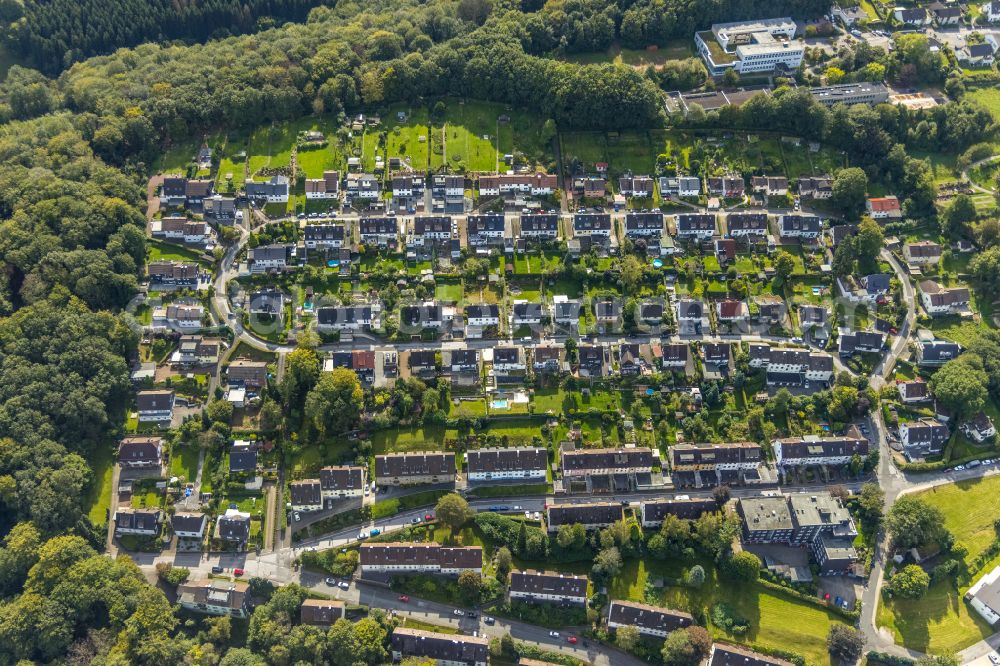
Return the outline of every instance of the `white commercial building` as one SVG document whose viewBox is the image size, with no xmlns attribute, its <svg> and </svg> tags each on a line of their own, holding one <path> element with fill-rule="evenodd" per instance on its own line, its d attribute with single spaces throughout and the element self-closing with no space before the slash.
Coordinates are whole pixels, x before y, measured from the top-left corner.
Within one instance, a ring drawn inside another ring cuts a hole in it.
<svg viewBox="0 0 1000 666">
<path fill-rule="evenodd" d="M 792 18 L 783 18 L 716 24 L 710 30 L 695 33 L 695 44 L 713 76 L 720 76 L 730 67 L 739 73 L 768 72 L 781 66 L 793 71 L 801 64 L 804 54 L 804 42 L 795 39 L 796 25 Z"/>
</svg>

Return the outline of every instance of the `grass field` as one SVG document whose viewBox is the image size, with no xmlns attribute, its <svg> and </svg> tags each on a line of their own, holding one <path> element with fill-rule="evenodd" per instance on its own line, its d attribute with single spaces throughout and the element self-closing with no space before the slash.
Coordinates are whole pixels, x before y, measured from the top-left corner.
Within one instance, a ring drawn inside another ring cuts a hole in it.
<svg viewBox="0 0 1000 666">
<path fill-rule="evenodd" d="M 977 102 L 990 111 L 994 118 L 1000 120 L 1000 90 L 993 88 L 979 88 L 981 89 L 971 90 L 966 93 L 966 99 Z"/>
<path fill-rule="evenodd" d="M 625 565 L 622 572 L 614 581 L 610 590 L 610 597 L 646 602 L 673 608 L 709 608 L 717 602 L 726 602 L 738 614 L 750 622 L 751 630 L 744 636 L 727 635 L 722 629 L 710 625 L 709 629 L 716 638 L 789 650 L 804 655 L 808 664 L 830 664 L 831 660 L 826 648 L 826 637 L 831 626 L 839 621 L 834 615 L 822 609 L 798 602 L 768 590 L 757 584 L 748 585 L 719 580 L 714 566 L 709 562 L 701 562 L 706 572 L 706 582 L 699 590 L 668 586 L 660 588 L 650 584 L 657 578 L 676 578 L 683 574 L 683 567 L 676 561 L 667 562 L 630 560 Z"/>
<path fill-rule="evenodd" d="M 172 452 L 170 462 L 170 476 L 176 476 L 181 478 L 187 482 L 192 482 L 196 479 L 199 454 L 199 450 L 196 447 L 190 446 L 183 447 L 177 446 Z"/>
<path fill-rule="evenodd" d="M 643 69 L 649 66 L 661 67 L 668 61 L 688 58 L 694 56 L 693 44 L 690 39 L 676 39 L 661 45 L 652 45 L 646 49 L 636 49 L 622 48 L 617 43 L 604 51 L 572 54 L 561 56 L 557 59 L 580 64 L 619 63 Z"/>
<path fill-rule="evenodd" d="M 444 141 L 443 153 L 439 154 L 435 150 L 431 157 L 432 167 L 441 166 L 446 160 L 448 168 L 456 171 L 473 171 L 492 172 L 497 169 L 497 149 L 498 115 L 496 105 L 477 101 L 447 100 L 443 131 L 434 130 L 432 141 Z"/>
<path fill-rule="evenodd" d="M 932 585 L 927 595 L 918 600 L 893 600 L 879 607 L 879 625 L 891 629 L 899 640 L 907 647 L 940 654 L 960 650 L 991 634 L 993 630 L 975 613 L 971 611 L 961 597 L 967 588 L 956 589 L 948 580 Z M 943 511 L 945 518 L 945 526 L 954 534 L 956 542 L 968 548 L 967 562 L 972 561 L 996 539 L 994 521 L 1000 518 L 1000 509 L 993 503 L 1000 489 L 1000 477 L 986 477 L 944 485 L 922 492 L 917 496 Z M 997 562 L 987 564 L 984 570 L 992 568 Z"/>
<path fill-rule="evenodd" d="M 416 171 L 424 171 L 428 168 L 430 148 L 430 125 L 428 109 L 421 107 L 392 106 L 383 121 L 383 125 L 387 130 L 386 150 L 387 158 L 398 157 Z M 401 123 L 398 118 L 399 111 L 406 112 L 406 120 Z M 424 137 L 422 142 L 419 137 Z"/>
<path fill-rule="evenodd" d="M 113 450 L 110 446 L 96 447 L 88 460 L 93 471 L 93 479 L 92 484 L 88 490 L 85 502 L 91 522 L 96 525 L 103 525 L 108 519 L 107 513 L 110 504 L 112 489 L 114 458 Z"/>
<path fill-rule="evenodd" d="M 146 242 L 148 262 L 161 261 L 179 261 L 204 263 L 201 254 L 181 246 L 148 238 Z"/>
</svg>

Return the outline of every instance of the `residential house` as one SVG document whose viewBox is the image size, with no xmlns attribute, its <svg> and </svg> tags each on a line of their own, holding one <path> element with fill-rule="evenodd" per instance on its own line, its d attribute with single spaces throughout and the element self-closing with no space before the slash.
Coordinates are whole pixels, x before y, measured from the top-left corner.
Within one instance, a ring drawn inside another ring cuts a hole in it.
<svg viewBox="0 0 1000 666">
<path fill-rule="evenodd" d="M 779 227 L 779 233 L 782 238 L 795 238 L 807 240 L 813 240 L 818 238 L 822 231 L 822 221 L 818 217 L 810 215 L 790 214 L 781 215 Z"/>
<path fill-rule="evenodd" d="M 242 211 L 237 211 L 236 200 L 234 197 L 224 197 L 218 194 L 203 200 L 203 212 L 206 218 L 210 218 L 215 220 L 221 224 L 231 224 L 236 217 L 242 218 Z"/>
<path fill-rule="evenodd" d="M 794 468 L 801 468 L 812 465 L 844 466 L 850 464 L 853 457 L 866 458 L 869 452 L 869 442 L 858 433 L 849 433 L 848 435 L 824 437 L 813 435 L 773 440 L 772 447 L 775 457 L 775 464 L 784 471 Z"/>
<path fill-rule="evenodd" d="M 468 325 L 484 327 L 492 326 L 495 327 L 500 325 L 500 318 L 499 306 L 495 304 L 486 304 L 484 305 L 467 305 L 464 309 Z"/>
<path fill-rule="evenodd" d="M 493 351 L 492 369 L 493 375 L 498 383 L 522 383 L 525 377 L 527 365 L 523 348 L 519 347 L 495 347 Z"/>
<path fill-rule="evenodd" d="M 418 216 L 413 219 L 412 232 L 407 241 L 408 245 L 419 247 L 432 244 L 436 241 L 446 241 L 452 238 L 452 219 L 448 216 Z"/>
<path fill-rule="evenodd" d="M 140 423 L 159 422 L 168 422 L 172 419 L 175 395 L 173 390 L 158 389 L 139 391 L 136 396 L 136 402 L 137 418 Z"/>
<path fill-rule="evenodd" d="M 905 455 L 910 458 L 918 458 L 941 453 L 950 436 L 950 431 L 948 427 L 936 419 L 928 417 L 923 417 L 916 421 L 901 423 L 898 427 L 899 438 Z"/>
<path fill-rule="evenodd" d="M 385 247 L 397 243 L 399 232 L 397 217 L 361 217 L 358 224 L 360 241 L 364 244 Z"/>
<path fill-rule="evenodd" d="M 306 199 L 338 199 L 340 191 L 340 175 L 338 171 L 324 171 L 322 178 L 305 180 L 305 193 Z"/>
<path fill-rule="evenodd" d="M 576 329 L 579 325 L 581 302 L 575 299 L 570 299 L 563 295 L 556 295 L 553 299 L 552 311 L 554 323 Z"/>
<path fill-rule="evenodd" d="M 432 178 L 432 194 L 437 197 L 463 197 L 465 192 L 466 185 L 464 176 L 459 174 L 435 174 Z"/>
<path fill-rule="evenodd" d="M 257 468 L 257 443 L 249 440 L 235 440 L 232 445 L 229 452 L 229 471 L 230 475 L 237 474 L 244 474 L 255 475 Z"/>
<path fill-rule="evenodd" d="M 344 465 L 346 466 L 327 466 L 319 469 L 319 479 L 322 497 L 324 501 L 329 500 L 364 497 L 369 469 L 365 466 Z"/>
<path fill-rule="evenodd" d="M 980 411 L 975 417 L 963 424 L 962 429 L 967 436 L 978 444 L 981 444 L 997 435 L 996 427 L 988 415 Z"/>
<path fill-rule="evenodd" d="M 372 174 L 360 173 L 347 173 L 345 188 L 348 201 L 356 199 L 364 201 L 369 201 L 378 199 L 381 195 L 381 186 L 378 177 Z"/>
<path fill-rule="evenodd" d="M 226 509 L 225 514 L 218 519 L 216 525 L 216 537 L 222 541 L 241 549 L 247 544 L 250 535 L 251 517 L 249 513 L 241 512 L 237 509 Z"/>
<path fill-rule="evenodd" d="M 768 215 L 765 213 L 729 213 L 726 218 L 727 235 L 731 238 L 750 237 L 763 237 L 767 235 L 768 229 Z"/>
<path fill-rule="evenodd" d="M 899 392 L 901 401 L 905 404 L 919 403 L 930 400 L 931 394 L 926 381 L 919 377 L 911 381 L 897 381 L 896 385 Z"/>
<path fill-rule="evenodd" d="M 627 197 L 642 198 L 653 198 L 654 182 L 653 178 L 647 175 L 635 176 L 631 175 L 619 177 L 619 193 Z"/>
<path fill-rule="evenodd" d="M 250 389 L 258 389 L 266 386 L 268 378 L 267 363 L 263 361 L 253 361 L 249 359 L 239 358 L 230 363 L 227 370 L 226 377 L 228 385 L 241 386 Z"/>
<path fill-rule="evenodd" d="M 607 182 L 603 177 L 593 176 L 577 176 L 572 179 L 572 192 L 575 198 L 590 199 L 602 199 L 606 196 L 607 188 Z"/>
<path fill-rule="evenodd" d="M 855 353 L 880 353 L 885 343 L 885 334 L 874 331 L 852 331 L 846 328 L 841 328 L 839 332 L 838 341 L 838 353 L 843 357 L 851 356 Z"/>
<path fill-rule="evenodd" d="M 381 309 L 377 306 L 349 306 L 321 307 L 316 310 L 317 324 L 317 330 L 321 332 L 370 330 L 379 327 L 381 322 L 379 315 Z"/>
<path fill-rule="evenodd" d="M 694 625 L 693 616 L 686 612 L 653 606 L 636 602 L 620 600 L 612 600 L 609 607 L 607 622 L 610 629 L 617 629 L 623 627 L 635 627 L 641 635 L 659 638 L 664 638 L 673 631 Z"/>
<path fill-rule="evenodd" d="M 1000 22 L 1000 0 L 994 0 L 986 3 L 981 6 L 981 17 L 990 23 L 995 23 Z"/>
<path fill-rule="evenodd" d="M 913 26 L 922 26 L 929 25 L 931 21 L 926 10 L 922 7 L 897 7 L 893 9 L 893 16 L 895 20 L 906 25 Z"/>
<path fill-rule="evenodd" d="M 653 450 L 646 447 L 603 449 L 581 449 L 563 448 L 560 459 L 564 486 L 569 490 L 578 482 L 581 490 L 591 494 L 607 492 L 618 492 L 635 490 L 641 486 L 648 486 L 654 466 L 659 466 L 659 455 Z"/>
<path fill-rule="evenodd" d="M 637 211 L 627 213 L 625 217 L 625 235 L 630 238 L 642 238 L 653 237 L 657 238 L 661 237 L 664 231 L 664 215 L 658 211 Z"/>
<path fill-rule="evenodd" d="M 327 628 L 333 625 L 336 621 L 345 617 L 346 611 L 346 606 L 344 601 L 333 599 L 320 599 L 308 598 L 303 600 L 300 609 L 300 621 L 303 625 L 323 627 Z"/>
<path fill-rule="evenodd" d="M 945 5 L 939 2 L 930 5 L 930 11 L 934 21 L 939 26 L 945 26 L 956 25 L 960 22 L 962 15 L 962 8 L 956 5 Z"/>
<path fill-rule="evenodd" d="M 933 280 L 923 280 L 918 285 L 920 296 L 921 304 L 926 313 L 932 317 L 946 315 L 968 309 L 970 298 L 970 290 L 966 287 L 943 287 Z"/>
<path fill-rule="evenodd" d="M 748 314 L 747 304 L 742 301 L 731 299 L 726 299 L 716 303 L 716 314 L 718 322 L 727 323 L 732 323 L 746 321 Z"/>
<path fill-rule="evenodd" d="M 577 355 L 579 367 L 579 373 L 581 377 L 595 377 L 599 378 L 604 376 L 606 368 L 606 347 L 602 345 L 580 345 L 577 350 Z"/>
<path fill-rule="evenodd" d="M 535 373 L 550 373 L 559 372 L 563 367 L 563 348 L 556 346 L 537 346 L 533 348 L 533 360 L 532 367 Z"/>
<path fill-rule="evenodd" d="M 523 238 L 554 239 L 558 238 L 559 226 L 559 217 L 558 213 L 539 213 L 535 214 L 523 214 L 520 218 L 520 236 Z"/>
<path fill-rule="evenodd" d="M 739 199 L 744 197 L 745 193 L 745 183 L 742 177 L 736 176 L 727 176 L 723 177 L 714 177 L 708 178 L 708 192 L 713 195 L 731 199 Z"/>
<path fill-rule="evenodd" d="M 941 260 L 942 252 L 942 248 L 938 243 L 928 240 L 917 241 L 919 242 L 906 243 L 903 248 L 903 255 L 908 264 L 914 264 L 923 265 L 930 264 L 936 264 Z"/>
<path fill-rule="evenodd" d="M 643 501 L 640 510 L 642 527 L 648 529 L 653 529 L 661 527 L 667 515 L 671 515 L 687 520 L 695 520 L 705 513 L 711 513 L 720 509 L 718 504 L 713 498 L 693 498 L 684 496 L 672 499 L 659 499 Z"/>
<path fill-rule="evenodd" d="M 424 175 L 402 174 L 397 174 L 392 176 L 391 181 L 391 189 L 393 198 L 403 198 L 422 197 L 426 189 L 426 181 Z"/>
<path fill-rule="evenodd" d="M 646 300 L 640 303 L 638 309 L 638 320 L 646 324 L 658 324 L 662 323 L 664 312 L 664 304 L 659 301 Z"/>
<path fill-rule="evenodd" d="M 178 538 L 193 539 L 201 540 L 204 536 L 208 520 L 208 516 L 203 513 L 196 513 L 176 512 L 171 517 L 171 528 L 173 532 Z"/>
<path fill-rule="evenodd" d="M 207 244 L 211 237 L 211 229 L 204 221 L 196 220 L 191 220 L 185 217 L 171 216 L 152 220 L 150 224 L 151 233 L 155 237 L 191 245 L 202 246 Z"/>
<path fill-rule="evenodd" d="M 941 340 L 933 340 L 929 341 L 918 341 L 916 351 L 917 364 L 922 367 L 932 367 L 942 365 L 948 361 L 958 357 L 961 352 L 961 348 L 957 343 Z"/>
<path fill-rule="evenodd" d="M 322 491 L 320 482 L 314 478 L 308 480 L 294 481 L 289 484 L 290 501 L 293 511 L 310 512 L 319 511 L 323 509 Z"/>
<path fill-rule="evenodd" d="M 540 447 L 515 447 L 513 448 L 490 448 L 470 450 L 466 454 L 466 476 L 470 483 L 478 482 L 539 480 L 545 481 L 548 465 L 547 449 Z"/>
<path fill-rule="evenodd" d="M 478 187 L 480 196 L 507 196 L 521 194 L 529 194 L 533 196 L 544 196 L 551 195 L 558 187 L 558 177 L 553 174 L 538 173 L 522 174 L 511 174 L 480 175 L 478 179 Z"/>
<path fill-rule="evenodd" d="M 289 196 L 289 180 L 287 176 L 281 175 L 276 175 L 264 182 L 259 182 L 249 181 L 245 183 L 245 192 L 248 199 L 259 201 L 265 201 L 269 203 L 287 203 Z"/>
<path fill-rule="evenodd" d="M 127 535 L 154 537 L 159 535 L 164 514 L 157 508 L 145 509 L 119 508 L 114 513 L 115 535 L 120 537 Z"/>
<path fill-rule="evenodd" d="M 402 453 L 392 453 L 376 456 L 375 465 L 375 475 L 379 485 L 401 486 L 425 484 L 454 483 L 456 475 L 455 453 L 450 452 L 406 452 Z"/>
<path fill-rule="evenodd" d="M 605 528 L 623 519 L 623 510 L 620 502 L 611 502 L 600 503 L 562 504 L 546 504 L 546 524 L 548 532 L 556 532 L 560 526 L 566 524 L 570 525 L 581 524 L 588 531 Z"/>
<path fill-rule="evenodd" d="M 714 214 L 694 213 L 685 213 L 676 215 L 676 237 L 684 239 L 708 239 L 717 234 L 716 223 L 716 217 Z"/>
<path fill-rule="evenodd" d="M 642 352 L 643 345 L 635 343 L 622 343 L 618 349 L 618 365 L 619 373 L 624 376 L 635 376 L 641 374 L 649 369 L 647 361 Z"/>
<path fill-rule="evenodd" d="M 789 186 L 788 179 L 784 177 L 768 176 L 765 175 L 761 176 L 753 176 L 751 180 L 752 190 L 757 193 L 763 194 L 769 197 L 776 196 L 784 196 L 788 194 Z"/>
<path fill-rule="evenodd" d="M 798 310 L 799 326 L 804 332 L 813 328 L 825 328 L 829 319 L 830 312 L 828 308 L 822 306 L 806 305 L 800 305 Z"/>
<path fill-rule="evenodd" d="M 698 197 L 701 192 L 702 182 L 700 178 L 689 176 L 682 176 L 678 177 L 661 177 L 658 181 L 662 198 L 669 198 L 673 196 L 682 197 Z"/>
<path fill-rule="evenodd" d="M 751 650 L 745 647 L 715 642 L 712 646 L 710 653 L 706 662 L 706 666 L 793 666 L 792 662 L 776 657 L 768 656 Z"/>
<path fill-rule="evenodd" d="M 700 334 L 705 314 L 704 309 L 704 305 L 701 301 L 685 298 L 677 300 L 675 316 L 681 334 Z"/>
<path fill-rule="evenodd" d="M 304 230 L 304 244 L 307 249 L 336 249 L 344 246 L 345 232 L 343 225 L 319 224 L 307 224 Z"/>
<path fill-rule="evenodd" d="M 490 213 L 482 215 L 467 215 L 467 236 L 469 245 L 473 247 L 485 247 L 491 245 L 502 245 L 505 237 L 507 236 L 505 216 L 501 213 Z"/>
<path fill-rule="evenodd" d="M 422 662 L 431 661 L 437 666 L 486 666 L 489 659 L 489 640 L 484 636 L 470 636 L 438 633 L 396 626 L 391 637 L 391 651 L 393 661 L 399 662 L 408 657 L 418 657 Z"/>
<path fill-rule="evenodd" d="M 253 315 L 262 315 L 275 317 L 279 320 L 284 319 L 285 309 L 285 305 L 291 300 L 281 291 L 274 288 L 265 288 L 253 292 L 250 296 L 247 311 Z"/>
<path fill-rule="evenodd" d="M 736 240 L 732 238 L 718 238 L 714 240 L 714 253 L 720 264 L 724 266 L 736 260 L 737 256 L 737 249 Z"/>
<path fill-rule="evenodd" d="M 610 214 L 604 213 L 576 213 L 573 217 L 573 228 L 575 236 L 584 236 L 610 238 L 612 231 L 612 224 Z"/>
<path fill-rule="evenodd" d="M 197 285 L 201 271 L 197 264 L 171 261 L 150 262 L 147 266 L 147 271 L 151 285 L 180 286 L 190 287 Z"/>
<path fill-rule="evenodd" d="M 165 307 L 156 308 L 152 315 L 152 326 L 156 328 L 197 329 L 201 328 L 204 312 L 204 308 L 200 305 L 185 304 L 179 303 L 175 304 L 171 303 Z"/>
<path fill-rule="evenodd" d="M 433 302 L 428 301 L 418 305 L 407 305 L 400 308 L 400 322 L 402 326 L 410 330 L 425 329 L 435 329 L 440 328 L 443 324 L 443 311 L 441 306 Z"/>
<path fill-rule="evenodd" d="M 158 436 L 135 435 L 124 437 L 118 447 L 117 462 L 122 468 L 135 469 L 146 469 L 159 468 L 162 462 L 163 448 L 162 438 Z"/>
<path fill-rule="evenodd" d="M 884 219 L 897 219 L 901 217 L 902 213 L 899 201 L 896 196 L 889 196 L 885 197 L 878 197 L 866 199 L 866 209 L 869 215 L 875 220 Z"/>
<path fill-rule="evenodd" d="M 672 478 L 677 487 L 697 487 L 727 485 L 740 485 L 758 483 L 761 479 L 760 475 L 763 456 L 759 445 L 752 442 L 737 442 L 733 443 L 677 443 L 670 449 Z"/>
<path fill-rule="evenodd" d="M 614 324 L 620 320 L 622 313 L 621 303 L 617 300 L 608 298 L 594 301 L 594 312 L 597 323 L 605 326 Z"/>
<path fill-rule="evenodd" d="M 753 301 L 757 307 L 759 320 L 763 323 L 772 324 L 781 324 L 785 321 L 787 314 L 787 307 L 781 297 L 777 296 L 760 296 Z"/>
<path fill-rule="evenodd" d="M 842 224 L 831 227 L 829 233 L 833 250 L 836 250 L 845 239 L 855 236 L 858 230 L 858 225 L 852 224 Z"/>
<path fill-rule="evenodd" d="M 984 43 L 968 44 L 958 51 L 957 55 L 960 61 L 971 67 L 991 67 L 994 61 L 994 46 L 988 42 L 982 42 Z"/>
<path fill-rule="evenodd" d="M 731 349 L 732 345 L 727 342 L 716 343 L 712 342 L 705 342 L 701 348 L 705 373 L 720 377 L 729 374 L 733 367 L 733 358 Z"/>
<path fill-rule="evenodd" d="M 512 307 L 511 321 L 514 328 L 525 326 L 540 325 L 543 313 L 541 304 L 521 301 L 516 301 Z"/>
<path fill-rule="evenodd" d="M 833 179 L 828 176 L 822 176 L 818 177 L 808 177 L 800 178 L 798 182 L 798 188 L 800 197 L 804 199 L 816 199 L 814 200 L 828 199 L 832 197 L 832 191 Z"/>
<path fill-rule="evenodd" d="M 411 375 L 425 380 L 433 378 L 437 375 L 439 369 L 437 355 L 435 351 L 431 350 L 414 350 L 409 353 L 408 360 L 408 365 Z"/>
<path fill-rule="evenodd" d="M 573 605 L 583 607 L 587 603 L 588 577 L 550 572 L 527 571 L 511 571 L 509 583 L 509 597 L 511 601 L 522 601 L 532 603 L 547 603 L 568 606 Z"/>
<path fill-rule="evenodd" d="M 271 244 L 250 249 L 248 253 L 248 265 L 251 272 L 256 273 L 271 271 L 283 271 L 288 267 L 293 253 L 294 246 L 287 244 Z"/>
<path fill-rule="evenodd" d="M 220 616 L 229 616 L 239 618 L 248 618 L 250 613 L 248 584 L 240 581 L 233 581 L 217 579 L 186 581 L 177 587 L 177 600 L 181 607 L 192 612 Z"/>
<path fill-rule="evenodd" d="M 414 573 L 456 575 L 464 571 L 482 572 L 483 555 L 481 546 L 455 547 L 443 547 L 436 543 L 387 542 L 383 543 L 365 543 L 360 546 L 360 565 L 362 574 Z"/>
<path fill-rule="evenodd" d="M 661 355 L 660 359 L 663 368 L 668 371 L 688 373 L 687 372 L 690 361 L 690 351 L 687 343 L 680 342 L 676 343 L 668 343 L 661 345 Z"/>
</svg>

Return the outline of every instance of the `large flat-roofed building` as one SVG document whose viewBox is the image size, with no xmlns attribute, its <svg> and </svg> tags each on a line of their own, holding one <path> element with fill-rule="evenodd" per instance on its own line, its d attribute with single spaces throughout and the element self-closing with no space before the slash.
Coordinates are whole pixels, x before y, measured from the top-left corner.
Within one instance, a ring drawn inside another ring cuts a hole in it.
<svg viewBox="0 0 1000 666">
<path fill-rule="evenodd" d="M 859 104 L 880 104 L 888 101 L 889 92 L 885 85 L 879 83 L 858 82 L 815 87 L 811 88 L 810 92 L 816 101 L 829 106 L 839 103 L 850 105 Z"/>
<path fill-rule="evenodd" d="M 804 546 L 811 545 L 822 536 L 844 538 L 856 536 L 857 532 L 849 512 L 838 499 L 823 490 L 813 493 L 798 493 L 785 496 L 741 498 L 737 504 L 737 512 L 743 523 L 743 541 L 750 543 L 778 543 L 794 546 Z"/>
<path fill-rule="evenodd" d="M 509 596 L 512 600 L 564 604 L 585 605 L 587 600 L 588 577 L 550 572 L 524 571 L 515 571 L 510 574 Z"/>
<path fill-rule="evenodd" d="M 694 624 L 693 616 L 686 612 L 652 606 L 628 601 L 615 600 L 610 603 L 608 618 L 608 627 L 616 629 L 621 627 L 630 626 L 635 626 L 642 635 L 664 638 L 671 632 L 677 629 L 685 628 Z"/>
<path fill-rule="evenodd" d="M 435 661 L 436 666 L 486 666 L 489 655 L 489 640 L 484 637 L 467 636 L 455 634 L 444 634 L 409 628 L 397 627 L 393 632 L 391 638 L 391 649 L 393 661 L 398 662 L 407 657 L 415 656 Z"/>
<path fill-rule="evenodd" d="M 710 30 L 695 33 L 695 44 L 713 76 L 720 76 L 728 69 L 733 69 L 739 73 L 768 72 L 780 67 L 794 70 L 801 64 L 804 54 L 804 42 L 795 39 L 796 25 L 792 18 L 781 18 L 714 24 Z"/>
</svg>

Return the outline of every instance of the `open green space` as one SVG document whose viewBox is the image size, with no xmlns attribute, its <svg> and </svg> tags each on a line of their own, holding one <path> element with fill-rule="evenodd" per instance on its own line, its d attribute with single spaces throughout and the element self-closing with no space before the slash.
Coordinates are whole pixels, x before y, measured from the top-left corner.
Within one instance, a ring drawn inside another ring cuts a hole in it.
<svg viewBox="0 0 1000 666">
<path fill-rule="evenodd" d="M 499 122 L 498 106 L 490 103 L 461 100 L 447 100 L 443 131 L 439 128 L 435 131 L 433 141 L 443 141 L 441 155 L 435 150 L 431 157 L 432 167 L 445 165 L 453 171 L 495 172 L 498 164 L 497 139 Z"/>
<path fill-rule="evenodd" d="M 706 582 L 700 589 L 672 586 L 668 583 L 681 577 L 685 567 L 677 561 L 664 562 L 648 559 L 627 561 L 622 572 L 610 586 L 610 597 L 614 599 L 627 599 L 675 608 L 710 608 L 718 602 L 725 602 L 739 615 L 750 622 L 750 631 L 744 635 L 732 635 L 713 625 L 709 616 L 709 629 L 716 638 L 741 643 L 747 643 L 796 652 L 804 656 L 808 664 L 830 664 L 831 660 L 826 648 L 826 637 L 831 626 L 840 621 L 833 613 L 807 604 L 766 588 L 758 583 L 750 584 L 720 580 L 713 564 L 708 561 L 699 561 L 706 573 Z"/>
<path fill-rule="evenodd" d="M 187 248 L 183 246 L 157 240 L 153 239 L 146 239 L 147 256 L 149 262 L 164 261 L 175 261 L 205 263 L 204 256 L 200 253 Z"/>
<path fill-rule="evenodd" d="M 399 157 L 401 161 L 415 171 L 422 172 L 428 169 L 430 149 L 430 126 L 429 113 L 425 107 L 393 106 L 381 121 L 387 132 L 386 153 L 388 158 Z M 399 112 L 406 113 L 405 120 L 399 117 Z"/>
<path fill-rule="evenodd" d="M 109 518 L 107 514 L 110 505 L 114 467 L 114 449 L 109 445 L 96 447 L 89 458 L 89 463 L 93 472 L 92 481 L 83 504 L 87 508 L 89 520 L 95 525 L 104 525 Z"/>
<path fill-rule="evenodd" d="M 198 465 L 199 451 L 197 447 L 193 446 L 176 446 L 175 444 L 171 453 L 170 466 L 170 476 L 176 476 L 187 482 L 192 482 L 196 479 Z"/>
<path fill-rule="evenodd" d="M 965 99 L 977 102 L 989 111 L 993 115 L 995 119 L 1000 120 L 1000 89 L 994 88 L 977 88 L 979 89 L 969 90 L 966 94 Z"/>
<path fill-rule="evenodd" d="M 965 591 L 979 576 L 981 572 L 970 572 L 972 578 L 969 584 L 956 589 L 950 580 L 943 580 L 932 585 L 926 595 L 916 600 L 892 599 L 879 606 L 878 624 L 892 630 L 897 640 L 909 648 L 941 654 L 958 651 L 993 633 L 989 625 L 961 599 Z M 920 493 L 919 497 L 942 511 L 945 518 L 945 526 L 955 537 L 956 543 L 964 545 L 969 551 L 964 561 L 972 562 L 997 539 L 994 524 L 1000 516 L 995 500 L 1000 489 L 1000 477 L 984 477 L 935 487 Z M 982 569 L 988 571 L 998 564 L 995 558 Z"/>
</svg>

